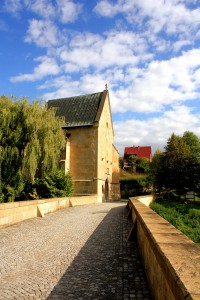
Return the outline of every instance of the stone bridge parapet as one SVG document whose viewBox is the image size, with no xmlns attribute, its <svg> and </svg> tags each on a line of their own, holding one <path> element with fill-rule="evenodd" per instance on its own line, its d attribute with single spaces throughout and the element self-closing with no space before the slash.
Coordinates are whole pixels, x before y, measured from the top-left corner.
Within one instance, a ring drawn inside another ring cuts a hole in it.
<svg viewBox="0 0 200 300">
<path fill-rule="evenodd" d="M 200 247 L 164 219 L 161 217 L 147 206 L 149 202 L 154 199 L 150 196 L 149 198 L 141 197 L 143 203 L 140 202 L 140 197 L 130 198 L 129 203 L 128 201 L 129 214 L 133 221 L 133 226 L 129 238 L 136 237 L 138 245 L 149 284 L 153 299 L 158 300 L 165 299 L 167 300 L 200 299 Z"/>
<path fill-rule="evenodd" d="M 37 200 L 24 201 L 5 203 L 0 203 L 0 228 L 7 226 L 29 219 L 37 217 L 42 217 L 46 214 L 65 208 L 80 205 L 92 204 L 98 202 L 98 196 L 96 194 L 92 195 L 77 196 L 69 197 L 57 198 Z"/>
</svg>

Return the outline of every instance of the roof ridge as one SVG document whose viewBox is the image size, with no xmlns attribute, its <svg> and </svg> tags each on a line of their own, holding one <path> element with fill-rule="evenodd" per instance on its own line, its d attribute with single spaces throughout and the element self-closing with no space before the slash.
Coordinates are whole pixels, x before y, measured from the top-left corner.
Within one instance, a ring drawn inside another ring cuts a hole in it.
<svg viewBox="0 0 200 300">
<path fill-rule="evenodd" d="M 100 94 L 104 92 L 96 92 L 98 93 L 93 93 L 89 94 L 79 95 L 67 97 L 59 98 L 49 99 L 48 101 L 60 100 L 64 100 L 74 98 L 80 98 L 90 96 Z"/>
</svg>

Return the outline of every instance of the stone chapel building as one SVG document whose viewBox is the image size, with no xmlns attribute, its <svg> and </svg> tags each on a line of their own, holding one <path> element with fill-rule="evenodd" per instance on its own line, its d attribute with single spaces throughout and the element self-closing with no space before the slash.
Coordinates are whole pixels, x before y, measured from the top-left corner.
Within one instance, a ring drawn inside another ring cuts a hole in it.
<svg viewBox="0 0 200 300">
<path fill-rule="evenodd" d="M 102 92 L 80 96 L 50 100 L 48 102 L 48 108 L 55 107 L 57 108 L 56 115 L 65 117 L 66 124 L 63 127 L 66 133 L 66 146 L 61 157 L 61 163 L 65 171 L 66 172 L 70 172 L 74 183 L 75 195 L 80 195 L 97 194 L 99 202 L 110 200 L 115 200 L 120 199 L 119 168 L 119 157 L 118 152 L 113 144 L 114 134 L 111 111 L 110 104 L 109 93 L 107 89 Z"/>
</svg>

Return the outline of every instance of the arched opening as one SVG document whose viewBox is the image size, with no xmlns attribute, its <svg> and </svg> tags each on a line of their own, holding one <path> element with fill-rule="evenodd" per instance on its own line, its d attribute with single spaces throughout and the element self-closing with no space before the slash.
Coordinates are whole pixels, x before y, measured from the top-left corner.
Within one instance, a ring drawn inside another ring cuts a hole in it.
<svg viewBox="0 0 200 300">
<path fill-rule="evenodd" d="M 108 201 L 109 199 L 109 188 L 108 179 L 106 179 L 105 184 L 105 201 Z"/>
</svg>

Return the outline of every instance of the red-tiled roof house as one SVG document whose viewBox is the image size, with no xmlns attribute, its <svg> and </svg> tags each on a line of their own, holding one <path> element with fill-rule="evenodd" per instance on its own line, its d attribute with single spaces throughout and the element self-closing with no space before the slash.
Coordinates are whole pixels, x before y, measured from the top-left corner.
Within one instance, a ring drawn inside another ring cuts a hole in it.
<svg viewBox="0 0 200 300">
<path fill-rule="evenodd" d="M 143 158 L 147 158 L 150 162 L 152 159 L 152 153 L 151 146 L 134 146 L 132 147 L 125 147 L 124 152 L 124 165 L 126 168 L 127 164 L 127 157 L 131 155 L 133 155 L 137 157 L 139 159 Z"/>
</svg>

